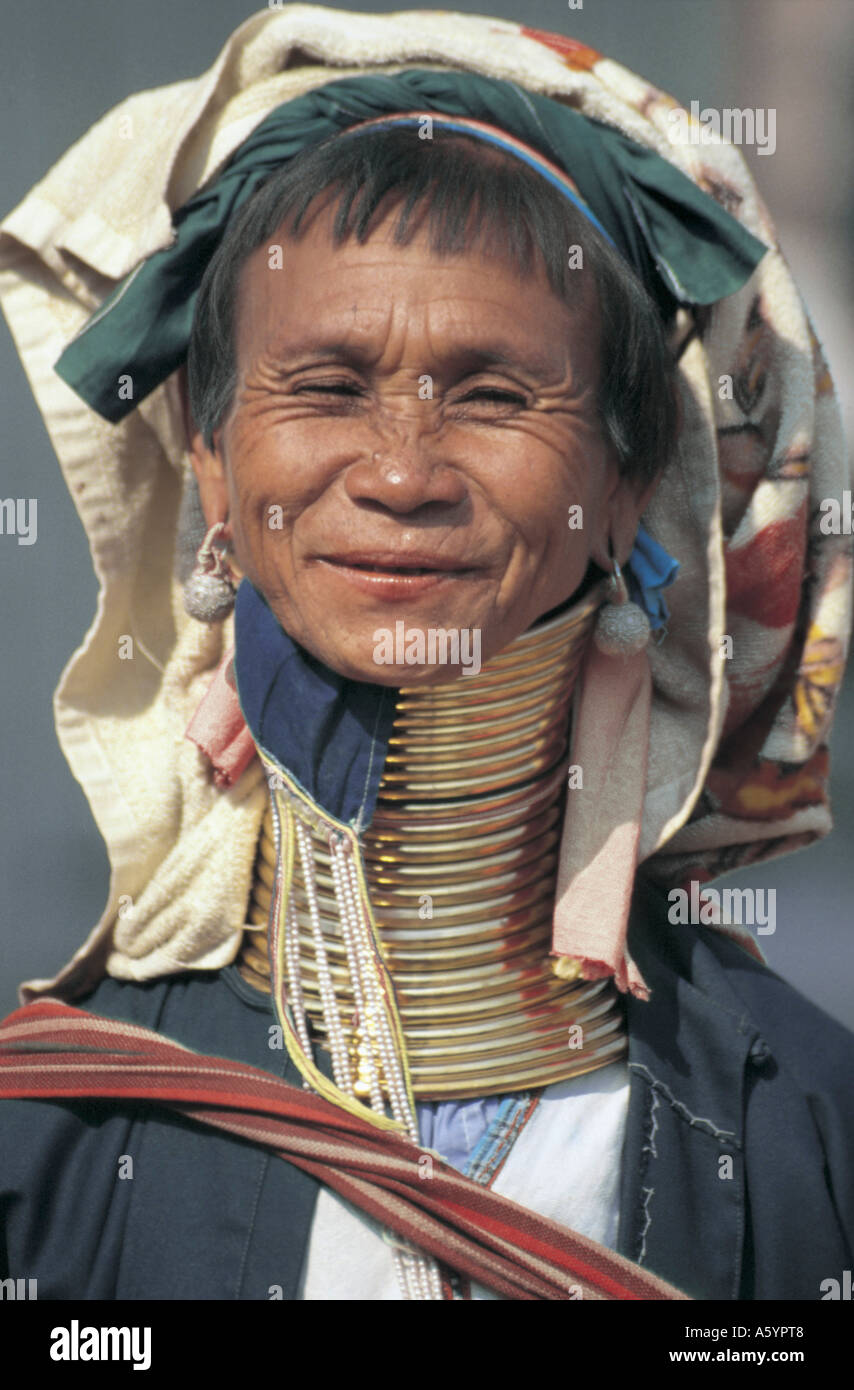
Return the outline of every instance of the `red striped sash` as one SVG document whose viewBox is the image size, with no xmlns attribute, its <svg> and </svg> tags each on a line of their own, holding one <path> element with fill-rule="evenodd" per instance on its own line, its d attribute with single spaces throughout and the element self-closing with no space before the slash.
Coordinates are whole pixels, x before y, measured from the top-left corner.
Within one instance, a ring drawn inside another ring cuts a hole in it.
<svg viewBox="0 0 854 1390">
<path fill-rule="evenodd" d="M 316 1096 L 252 1066 L 194 1052 L 143 1027 L 96 1016 L 53 1000 L 41 1000 L 17 1010 L 0 1024 L 0 1097 L 34 1099 L 83 1098 L 146 1101 L 175 1110 L 201 1124 L 224 1130 L 265 1147 L 308 1173 L 386 1227 L 449 1267 L 510 1299 L 601 1299 L 642 1300 L 685 1299 L 689 1296 L 607 1248 L 470 1180 L 432 1153 L 426 1166 L 423 1150 L 398 1133 L 384 1131 Z"/>
</svg>

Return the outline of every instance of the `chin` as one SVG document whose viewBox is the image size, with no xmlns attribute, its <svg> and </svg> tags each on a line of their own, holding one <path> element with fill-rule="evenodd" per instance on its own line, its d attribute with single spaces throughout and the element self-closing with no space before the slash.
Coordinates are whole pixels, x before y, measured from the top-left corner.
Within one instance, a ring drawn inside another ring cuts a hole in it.
<svg viewBox="0 0 854 1390">
<path fill-rule="evenodd" d="M 322 653 L 314 649 L 312 654 L 318 661 L 337 674 L 349 680 L 379 686 L 393 688 L 430 687 L 468 679 L 479 673 L 480 664 L 473 660 L 468 667 L 444 665 L 386 664 L 370 663 L 366 665 L 349 661 L 343 655 Z"/>
<path fill-rule="evenodd" d="M 460 680 L 465 681 L 478 674 L 479 670 L 472 666 L 470 676 L 467 668 L 443 665 L 434 667 L 426 666 L 408 666 L 394 668 L 376 668 L 383 671 L 382 679 L 374 679 L 374 683 L 402 688 L 429 687 L 452 683 Z M 390 677 L 384 673 L 389 671 L 393 673 Z"/>
</svg>

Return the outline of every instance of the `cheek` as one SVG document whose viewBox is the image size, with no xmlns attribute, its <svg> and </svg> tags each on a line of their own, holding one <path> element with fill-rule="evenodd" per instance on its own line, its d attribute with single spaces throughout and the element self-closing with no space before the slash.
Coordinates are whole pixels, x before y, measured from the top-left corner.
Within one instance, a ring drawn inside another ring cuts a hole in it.
<svg viewBox="0 0 854 1390">
<path fill-rule="evenodd" d="M 296 512 L 293 505 L 286 506 L 276 474 L 257 465 L 249 469 L 243 459 L 236 469 L 229 468 L 230 519 L 234 557 L 238 568 L 264 594 L 274 587 L 274 575 L 280 574 L 289 554 L 288 541 Z"/>
<path fill-rule="evenodd" d="M 573 549 L 577 551 L 598 513 L 599 485 L 597 479 L 597 466 L 601 466 L 596 447 L 584 448 L 574 439 L 546 445 L 542 441 L 529 439 L 501 469 L 499 474 L 492 473 L 493 496 L 500 500 L 501 508 L 527 546 L 537 552 Z"/>
<path fill-rule="evenodd" d="M 330 442 L 306 437 L 306 432 L 297 425 L 275 430 L 261 429 L 256 432 L 246 429 L 236 432 L 229 445 L 228 468 L 230 498 L 235 518 L 235 526 L 247 537 L 270 533 L 273 538 L 281 538 L 324 490 L 328 482 L 329 470 L 325 463 L 331 454 Z"/>
</svg>

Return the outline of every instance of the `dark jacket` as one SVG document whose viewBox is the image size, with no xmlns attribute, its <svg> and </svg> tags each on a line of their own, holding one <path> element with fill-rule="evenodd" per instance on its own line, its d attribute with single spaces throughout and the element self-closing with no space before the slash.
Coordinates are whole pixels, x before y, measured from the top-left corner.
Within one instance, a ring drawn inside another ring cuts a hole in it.
<svg viewBox="0 0 854 1390">
<path fill-rule="evenodd" d="M 622 1170 L 618 1250 L 700 1299 L 821 1299 L 823 1281 L 854 1267 L 854 1037 L 736 945 L 711 929 L 669 925 L 665 894 L 639 879 L 632 911 L 629 945 L 653 994 L 649 1003 L 628 1000 L 631 1094 Z M 0 1103 L 0 1277 L 38 1280 L 39 1299 L 239 1299 L 296 1298 L 318 1184 L 291 1165 L 235 1138 L 132 1103 L 7 1101 Z M 215 974 L 196 972 L 138 985 L 106 978 L 79 1007 L 146 1025 L 199 1051 L 233 1057 L 301 1083 L 285 1051 L 270 1049 L 271 1005 L 231 968 Z"/>
</svg>

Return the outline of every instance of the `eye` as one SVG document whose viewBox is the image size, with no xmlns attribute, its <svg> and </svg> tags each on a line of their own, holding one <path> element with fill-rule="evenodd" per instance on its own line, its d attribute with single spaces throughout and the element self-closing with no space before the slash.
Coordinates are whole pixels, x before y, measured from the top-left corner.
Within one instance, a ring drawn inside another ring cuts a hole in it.
<svg viewBox="0 0 854 1390">
<path fill-rule="evenodd" d="M 357 396 L 363 394 L 361 387 L 351 382 L 313 382 L 298 384 L 294 389 L 294 394 L 312 393 L 335 394 L 350 396 Z"/>
<path fill-rule="evenodd" d="M 474 389 L 461 399 L 464 401 L 482 399 L 493 400 L 501 404 L 514 404 L 523 406 L 527 404 L 526 398 L 520 393 L 510 391 L 495 387 L 480 387 Z"/>
</svg>

